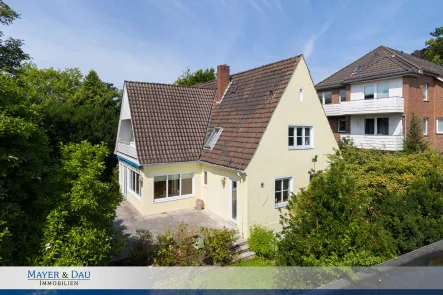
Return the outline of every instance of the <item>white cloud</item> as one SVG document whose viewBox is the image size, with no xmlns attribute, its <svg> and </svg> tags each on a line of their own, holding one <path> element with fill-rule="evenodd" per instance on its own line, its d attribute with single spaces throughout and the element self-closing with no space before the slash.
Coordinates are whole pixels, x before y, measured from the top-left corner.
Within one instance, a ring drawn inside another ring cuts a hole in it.
<svg viewBox="0 0 443 295">
<path fill-rule="evenodd" d="M 315 34 L 312 34 L 304 44 L 303 53 L 305 57 L 305 58 L 309 58 L 309 56 L 311 56 L 314 50 L 316 40 L 327 31 L 332 23 L 333 20 L 331 19 L 323 24 L 319 32 Z"/>
</svg>

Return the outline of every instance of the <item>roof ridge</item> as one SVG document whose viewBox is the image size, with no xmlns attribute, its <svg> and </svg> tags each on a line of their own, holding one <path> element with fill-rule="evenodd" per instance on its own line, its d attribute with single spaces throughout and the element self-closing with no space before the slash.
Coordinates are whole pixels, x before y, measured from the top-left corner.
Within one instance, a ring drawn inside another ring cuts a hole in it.
<svg viewBox="0 0 443 295">
<path fill-rule="evenodd" d="M 263 65 L 250 69 L 235 73 L 229 76 L 235 76 L 241 74 L 242 74 L 262 68 L 275 65 L 276 64 L 288 61 L 292 59 L 295 59 L 300 57 L 304 55 L 303 54 L 299 54 L 299 55 L 292 56 L 292 57 L 277 61 L 273 62 Z"/>
<path fill-rule="evenodd" d="M 420 65 L 416 64 L 415 64 L 411 61 L 407 60 L 403 55 L 404 52 L 400 51 L 396 49 L 385 46 L 387 50 L 388 50 L 400 57 L 401 59 L 418 68 L 421 69 Z M 426 63 L 430 65 L 436 66 L 442 69 L 443 71 L 443 66 L 439 64 L 425 59 L 419 58 L 413 55 L 406 53 L 407 56 L 413 60 L 419 62 Z M 400 52 L 400 54 L 396 53 L 399 52 Z"/>
<path fill-rule="evenodd" d="M 400 57 L 400 59 L 401 59 L 408 64 L 409 64 L 417 68 L 418 69 L 420 69 L 421 68 L 417 65 L 408 60 L 401 55 L 403 54 L 399 54 L 395 51 L 399 51 L 397 50 L 383 45 L 383 49 L 384 48 L 396 56 Z"/>
<path fill-rule="evenodd" d="M 186 85 L 179 85 L 167 83 L 150 82 L 134 81 L 126 80 L 125 79 L 124 84 L 129 83 L 135 83 L 146 84 L 155 85 L 168 86 L 185 88 L 194 89 L 215 90 L 214 89 L 201 87 L 193 87 L 199 84 L 190 86 Z M 203 82 L 206 83 L 208 82 Z"/>
</svg>

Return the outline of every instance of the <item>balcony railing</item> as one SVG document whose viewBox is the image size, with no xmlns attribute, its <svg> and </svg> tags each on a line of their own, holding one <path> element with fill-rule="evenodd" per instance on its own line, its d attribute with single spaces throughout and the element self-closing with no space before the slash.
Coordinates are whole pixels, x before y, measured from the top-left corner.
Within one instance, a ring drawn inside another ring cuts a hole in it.
<svg viewBox="0 0 443 295">
<path fill-rule="evenodd" d="M 327 116 L 336 116 L 358 114 L 365 114 L 388 113 L 404 113 L 404 97 L 388 97 L 390 98 L 370 99 L 358 100 L 354 100 L 343 102 L 336 104 L 329 104 L 323 105 L 325 112 Z"/>
<path fill-rule="evenodd" d="M 117 151 L 121 153 L 129 156 L 133 158 L 137 158 L 137 154 L 135 144 L 134 142 L 128 142 L 120 140 L 118 140 L 117 145 Z"/>
<path fill-rule="evenodd" d="M 351 139 L 354 145 L 358 148 L 375 149 L 391 151 L 398 151 L 403 150 L 403 141 L 404 137 L 400 135 L 401 136 L 395 135 L 390 136 L 380 135 L 357 135 L 341 134 L 341 140 L 345 137 Z"/>
</svg>

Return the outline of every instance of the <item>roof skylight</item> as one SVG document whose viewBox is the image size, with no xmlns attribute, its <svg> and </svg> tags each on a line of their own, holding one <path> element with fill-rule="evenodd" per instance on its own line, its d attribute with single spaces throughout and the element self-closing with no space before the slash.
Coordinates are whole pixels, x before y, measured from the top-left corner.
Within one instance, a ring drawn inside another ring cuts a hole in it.
<svg viewBox="0 0 443 295">
<path fill-rule="evenodd" d="M 214 128 L 210 135 L 205 144 L 205 148 L 210 148 L 212 149 L 219 137 L 222 131 L 222 128 L 218 127 L 217 127 L 215 128 Z"/>
</svg>

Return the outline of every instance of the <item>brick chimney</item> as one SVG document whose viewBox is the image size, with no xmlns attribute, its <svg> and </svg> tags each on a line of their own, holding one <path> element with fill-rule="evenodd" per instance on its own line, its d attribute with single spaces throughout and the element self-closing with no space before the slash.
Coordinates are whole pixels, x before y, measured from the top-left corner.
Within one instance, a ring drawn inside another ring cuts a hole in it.
<svg viewBox="0 0 443 295">
<path fill-rule="evenodd" d="M 217 91 L 216 96 L 217 102 L 220 102 L 229 84 L 230 80 L 229 75 L 230 71 L 230 67 L 227 65 L 218 65 L 217 68 Z"/>
</svg>

